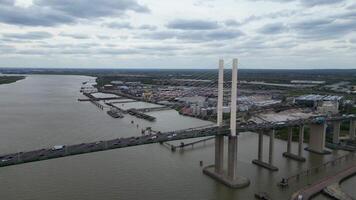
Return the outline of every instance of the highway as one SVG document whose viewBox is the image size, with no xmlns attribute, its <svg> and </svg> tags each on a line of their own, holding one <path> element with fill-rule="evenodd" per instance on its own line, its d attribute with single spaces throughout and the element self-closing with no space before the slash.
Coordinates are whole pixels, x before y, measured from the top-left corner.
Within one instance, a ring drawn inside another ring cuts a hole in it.
<svg viewBox="0 0 356 200">
<path fill-rule="evenodd" d="M 159 133 L 152 135 L 147 135 L 135 137 L 123 138 L 119 138 L 111 140 L 101 141 L 96 142 L 71 145 L 65 145 L 60 148 L 46 148 L 32 151 L 24 152 L 12 153 L 0 156 L 0 167 L 15 165 L 32 162 L 57 158 L 82 154 L 107 150 L 155 143 L 161 143 L 169 141 L 179 140 L 202 137 L 213 136 L 220 134 L 227 135 L 231 132 L 228 124 L 221 127 L 214 126 L 194 128 L 163 133 Z M 242 125 L 238 125 L 237 132 L 254 132 L 271 130 L 314 123 L 318 122 L 317 118 L 313 118 L 309 119 L 299 120 L 280 123 L 274 123 Z M 338 118 L 336 120 L 346 120 L 355 119 L 355 116 L 347 116 Z M 332 121 L 336 119 L 326 119 Z"/>
</svg>

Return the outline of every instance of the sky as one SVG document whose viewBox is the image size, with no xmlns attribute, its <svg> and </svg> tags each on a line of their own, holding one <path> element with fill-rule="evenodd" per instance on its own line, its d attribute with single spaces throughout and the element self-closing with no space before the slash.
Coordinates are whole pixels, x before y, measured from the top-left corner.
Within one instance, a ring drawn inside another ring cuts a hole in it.
<svg viewBox="0 0 356 200">
<path fill-rule="evenodd" d="M 0 0 L 0 67 L 94 68 L 217 68 L 218 58 L 223 58 L 229 66 L 232 58 L 238 58 L 240 68 L 314 69 L 319 68 L 347 69 L 356 68 L 356 0 L 181 0 L 177 1 L 169 0 Z"/>
</svg>

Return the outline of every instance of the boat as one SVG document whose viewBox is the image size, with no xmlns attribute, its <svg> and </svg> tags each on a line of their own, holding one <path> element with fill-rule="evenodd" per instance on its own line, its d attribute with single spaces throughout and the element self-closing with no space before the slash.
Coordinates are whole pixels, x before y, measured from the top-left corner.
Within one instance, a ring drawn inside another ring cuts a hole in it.
<svg viewBox="0 0 356 200">
<path fill-rule="evenodd" d="M 264 192 L 259 192 L 261 193 L 256 193 L 255 196 L 256 199 L 265 200 L 271 200 L 271 199 L 268 194 Z"/>
</svg>

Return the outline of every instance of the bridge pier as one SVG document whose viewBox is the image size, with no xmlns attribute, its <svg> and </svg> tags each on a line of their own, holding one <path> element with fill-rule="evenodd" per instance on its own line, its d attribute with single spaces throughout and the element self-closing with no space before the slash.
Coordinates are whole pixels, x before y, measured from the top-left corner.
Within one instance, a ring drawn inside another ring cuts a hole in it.
<svg viewBox="0 0 356 200">
<path fill-rule="evenodd" d="M 274 146 L 275 130 L 271 130 L 269 133 L 270 140 L 269 141 L 269 158 L 268 163 L 264 162 L 263 159 L 263 134 L 262 130 L 259 134 L 258 151 L 258 159 L 252 161 L 252 163 L 267 169 L 271 171 L 278 171 L 279 169 L 275 166 L 273 165 L 274 151 Z"/>
<path fill-rule="evenodd" d="M 297 161 L 304 162 L 307 160 L 303 157 L 302 156 L 302 151 L 304 135 L 304 126 L 300 126 L 299 131 L 299 136 L 298 151 L 298 155 L 294 154 L 291 150 L 292 142 L 293 131 L 293 127 L 288 127 L 288 133 L 287 148 L 287 152 L 284 152 L 283 155 L 284 157 L 292 159 Z"/>
<path fill-rule="evenodd" d="M 329 151 L 325 150 L 325 141 L 326 129 L 327 125 L 324 121 L 324 123 L 318 124 L 311 124 L 310 127 L 310 132 L 309 147 L 308 147 L 304 150 L 310 151 L 310 152 L 323 155 L 332 153 Z"/>
<path fill-rule="evenodd" d="M 340 140 L 340 133 L 341 121 L 337 121 L 333 122 L 333 143 L 335 144 L 339 144 Z"/>
<path fill-rule="evenodd" d="M 215 173 L 220 174 L 224 173 L 223 172 L 224 148 L 224 136 L 222 135 L 217 135 L 219 136 L 215 136 Z"/>
<path fill-rule="evenodd" d="M 349 135 L 351 140 L 355 140 L 356 126 L 356 120 L 350 120 L 350 126 Z"/>
<path fill-rule="evenodd" d="M 238 136 L 229 136 L 228 141 L 228 165 L 227 174 L 229 179 L 233 181 L 234 180 L 236 180 L 237 176 L 237 152 Z"/>
</svg>

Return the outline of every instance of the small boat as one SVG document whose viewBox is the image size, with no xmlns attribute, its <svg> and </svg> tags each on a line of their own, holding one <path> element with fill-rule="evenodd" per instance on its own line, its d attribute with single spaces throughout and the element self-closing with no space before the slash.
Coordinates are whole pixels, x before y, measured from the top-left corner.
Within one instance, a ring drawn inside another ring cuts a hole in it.
<svg viewBox="0 0 356 200">
<path fill-rule="evenodd" d="M 256 193 L 255 196 L 256 199 L 265 200 L 271 200 L 271 199 L 268 194 L 264 192 L 259 192 L 261 193 Z"/>
</svg>

